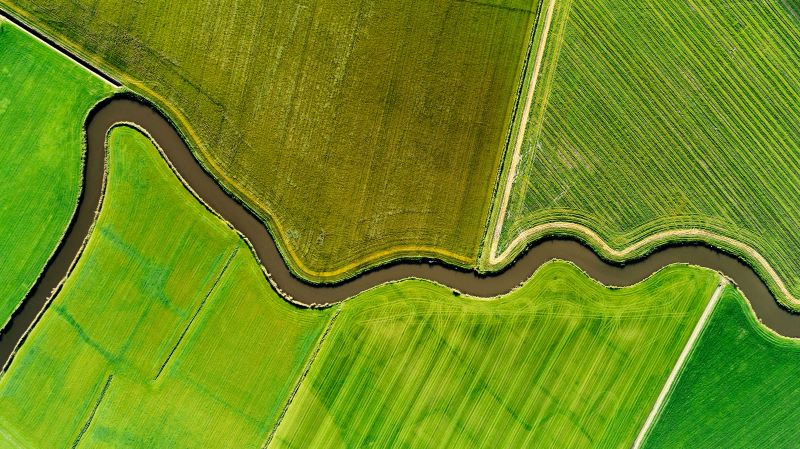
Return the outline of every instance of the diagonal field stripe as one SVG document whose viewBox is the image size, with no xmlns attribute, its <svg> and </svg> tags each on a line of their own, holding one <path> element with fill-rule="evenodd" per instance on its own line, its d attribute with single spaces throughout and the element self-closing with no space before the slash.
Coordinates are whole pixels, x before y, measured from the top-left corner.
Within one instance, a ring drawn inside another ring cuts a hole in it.
<svg viewBox="0 0 800 449">
<path fill-rule="evenodd" d="M 725 287 L 728 285 L 727 279 L 722 277 L 720 283 L 714 292 L 700 318 L 697 323 L 661 391 L 655 403 L 637 437 L 631 449 L 640 449 L 643 442 L 661 410 L 664 402 L 684 364 L 689 355 L 693 349 Z"/>
</svg>

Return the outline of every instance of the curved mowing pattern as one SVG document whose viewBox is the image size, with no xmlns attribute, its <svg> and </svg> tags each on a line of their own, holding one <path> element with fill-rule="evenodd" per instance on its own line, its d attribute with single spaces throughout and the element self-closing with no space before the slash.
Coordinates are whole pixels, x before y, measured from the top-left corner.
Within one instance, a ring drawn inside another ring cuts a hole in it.
<svg viewBox="0 0 800 449">
<path fill-rule="evenodd" d="M 486 275 L 470 271 L 462 271 L 435 261 L 415 260 L 401 261 L 371 270 L 357 277 L 335 284 L 312 285 L 296 278 L 285 264 L 271 235 L 261 222 L 243 206 L 232 199 L 198 163 L 174 127 L 156 110 L 136 99 L 117 96 L 101 103 L 91 113 L 87 125 L 87 151 L 84 192 L 75 220 L 62 249 L 50 263 L 44 277 L 30 293 L 5 330 L 0 341 L 0 355 L 8 360 L 54 292 L 82 250 L 82 243 L 87 238 L 101 202 L 104 188 L 105 138 L 109 129 L 118 123 L 132 123 L 149 133 L 180 178 L 199 199 L 247 238 L 273 285 L 288 300 L 303 306 L 323 306 L 338 302 L 380 284 L 410 277 L 429 279 L 474 296 L 491 297 L 511 291 L 531 276 L 534 271 L 545 262 L 555 258 L 570 260 L 595 279 L 607 285 L 625 286 L 637 283 L 667 264 L 690 263 L 721 271 L 736 282 L 752 304 L 756 314 L 765 324 L 782 335 L 800 338 L 800 315 L 794 315 L 779 306 L 767 287 L 752 269 L 734 257 L 705 246 L 676 246 L 662 248 L 646 258 L 623 266 L 610 264 L 601 259 L 589 248 L 576 241 L 555 238 L 537 243 L 505 271 Z M 68 252 L 64 248 L 74 248 L 76 252 Z"/>
</svg>

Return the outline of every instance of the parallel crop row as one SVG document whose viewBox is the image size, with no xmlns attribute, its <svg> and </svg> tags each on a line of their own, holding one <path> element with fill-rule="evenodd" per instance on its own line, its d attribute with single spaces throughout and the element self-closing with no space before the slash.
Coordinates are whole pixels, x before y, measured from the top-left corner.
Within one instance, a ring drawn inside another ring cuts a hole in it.
<svg viewBox="0 0 800 449">
<path fill-rule="evenodd" d="M 800 23 L 783 2 L 685 2 L 668 0 L 643 4 L 612 0 L 593 0 L 573 3 L 559 18 L 564 36 L 549 42 L 543 85 L 537 87 L 535 104 L 501 239 L 500 252 L 527 228 L 553 221 L 576 222 L 596 231 L 614 248 L 621 249 L 657 232 L 686 229 L 702 229 L 749 244 L 767 259 L 796 296 L 800 291 L 800 136 L 800 82 L 797 73 L 800 56 Z"/>
</svg>

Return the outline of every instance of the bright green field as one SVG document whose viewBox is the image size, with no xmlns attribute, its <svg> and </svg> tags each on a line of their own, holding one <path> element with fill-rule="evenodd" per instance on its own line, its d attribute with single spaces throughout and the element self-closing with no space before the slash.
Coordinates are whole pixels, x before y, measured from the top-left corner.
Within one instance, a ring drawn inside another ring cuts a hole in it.
<svg viewBox="0 0 800 449">
<path fill-rule="evenodd" d="M 797 381 L 800 374 L 800 342 L 778 337 L 764 329 L 754 318 L 745 300 L 737 290 L 729 287 L 725 291 L 675 386 L 671 396 L 645 444 L 649 448 L 672 448 L 677 447 L 706 448 L 795 448 L 800 427 L 795 413 L 800 407 L 800 386 Z"/>
<path fill-rule="evenodd" d="M 519 172 L 514 185 L 500 245 L 501 251 L 526 228 L 553 221 L 577 222 L 596 231 L 614 248 L 621 249 L 650 235 L 666 230 L 699 228 L 746 243 L 763 255 L 797 296 L 800 292 L 800 164 L 800 77 L 796 76 L 800 57 L 800 19 L 786 8 L 800 8 L 796 1 L 737 2 L 665 0 L 635 4 L 621 0 L 558 1 L 541 74 L 537 86 Z"/>
<path fill-rule="evenodd" d="M 370 290 L 346 302 L 281 425 L 270 448 L 347 447 L 462 447 L 466 448 L 577 447 L 630 447 L 720 278 L 714 272 L 673 265 L 633 288 L 609 291 L 563 261 L 543 266 L 523 287 L 498 300 L 484 301 L 453 296 L 448 289 L 423 281 L 407 281 Z"/>
<path fill-rule="evenodd" d="M 87 248 L 76 269 L 24 345 L 0 383 L 0 447 L 38 448 L 69 447 L 80 438 L 81 447 L 259 447 L 265 440 L 331 312 L 296 309 L 274 294 L 253 256 L 240 238 L 185 190 L 148 139 L 130 128 L 116 128 L 110 135 L 108 188 L 102 211 Z"/>
<path fill-rule="evenodd" d="M 310 1 L 208 0 L 130 2 L 125 0 L 0 0 L 5 4 L 141 93 L 155 100 L 175 118 L 198 150 L 202 160 L 223 183 L 256 210 L 270 226 L 293 270 L 311 279 L 340 279 L 373 264 L 400 256 L 436 256 L 460 265 L 473 266 L 482 237 L 515 97 L 536 6 L 535 0 L 404 0 L 314 0 Z"/>
<path fill-rule="evenodd" d="M 32 286 L 63 235 L 76 207 L 81 183 L 82 131 L 86 115 L 93 104 L 111 92 L 110 87 L 63 56 L 56 53 L 0 17 L 0 181 L 0 285 L 0 327 L 4 324 Z"/>
</svg>

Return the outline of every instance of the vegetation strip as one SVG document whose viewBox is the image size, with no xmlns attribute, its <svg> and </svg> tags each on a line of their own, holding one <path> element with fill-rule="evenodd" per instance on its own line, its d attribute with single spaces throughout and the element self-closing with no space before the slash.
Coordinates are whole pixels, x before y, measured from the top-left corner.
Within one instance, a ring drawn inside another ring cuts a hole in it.
<svg viewBox="0 0 800 449">
<path fill-rule="evenodd" d="M 78 56 L 73 52 L 58 44 L 29 25 L 1 8 L 0 9 L 0 16 L 6 19 L 39 41 L 66 56 L 92 74 L 114 87 L 122 87 L 121 83 L 106 73 L 93 66 Z"/>
<path fill-rule="evenodd" d="M 305 368 L 299 378 L 285 404 L 279 417 L 271 431 L 267 440 L 262 447 L 264 449 L 268 449 L 280 425 L 287 413 L 294 399 L 307 376 L 317 356 L 332 328 L 341 310 L 341 308 L 332 315 L 326 328 L 321 336 L 308 361 Z"/>
<path fill-rule="evenodd" d="M 493 232 L 490 244 L 489 259 L 491 265 L 495 265 L 507 258 L 513 243 L 500 257 L 496 255 L 509 200 L 520 159 L 520 153 L 530 115 L 531 106 L 542 62 L 556 1 L 550 0 L 546 14 L 544 24 L 533 67 L 530 84 L 524 106 L 518 134 L 516 139 L 510 167 L 503 193 L 502 201 L 495 228 Z"/>
<path fill-rule="evenodd" d="M 644 424 L 639 433 L 633 445 L 633 449 L 639 449 L 661 410 L 666 398 L 683 367 L 689 355 L 693 349 L 720 297 L 728 282 L 723 278 L 714 292 L 681 353 Z"/>
<path fill-rule="evenodd" d="M 99 407 L 108 390 L 108 389 L 113 378 L 113 374 L 108 376 L 106 381 L 96 402 L 87 420 L 74 441 L 72 445 L 72 449 L 75 449 L 79 444 L 83 436 L 90 426 Z"/>
<path fill-rule="evenodd" d="M 239 248 L 237 245 L 230 255 L 219 273 L 198 307 L 181 334 L 167 357 L 160 367 L 156 375 L 152 380 L 157 380 L 170 360 L 187 333 L 192 324 L 200 313 L 209 297 L 214 291 L 220 281 L 227 270 L 231 262 L 238 252 Z"/>
</svg>

